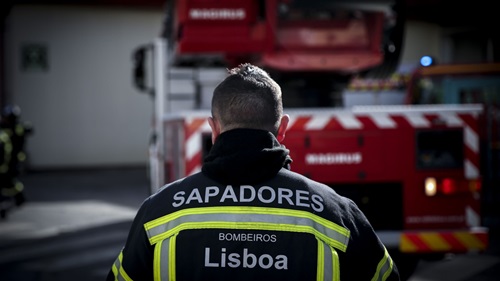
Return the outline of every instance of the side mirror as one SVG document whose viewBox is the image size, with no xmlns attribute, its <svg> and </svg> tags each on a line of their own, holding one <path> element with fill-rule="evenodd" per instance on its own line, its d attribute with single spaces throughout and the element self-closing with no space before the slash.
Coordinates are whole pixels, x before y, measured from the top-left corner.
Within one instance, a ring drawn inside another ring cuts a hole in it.
<svg viewBox="0 0 500 281">
<path fill-rule="evenodd" d="M 149 94 L 154 95 L 154 90 L 152 86 L 148 86 L 148 84 L 151 84 L 152 76 L 148 77 L 147 69 L 149 65 L 147 60 L 148 56 L 148 53 L 151 53 L 151 45 L 146 45 L 140 47 L 134 51 L 133 56 L 133 63 L 134 61 L 133 70 L 133 79 L 135 87 L 141 91 Z"/>
</svg>

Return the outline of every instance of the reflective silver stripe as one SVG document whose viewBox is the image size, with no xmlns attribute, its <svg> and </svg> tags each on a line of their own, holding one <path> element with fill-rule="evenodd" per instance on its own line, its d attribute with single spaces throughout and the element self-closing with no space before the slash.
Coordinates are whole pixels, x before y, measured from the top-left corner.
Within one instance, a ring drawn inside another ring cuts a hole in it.
<svg viewBox="0 0 500 281">
<path fill-rule="evenodd" d="M 155 281 L 176 281 L 175 264 L 176 259 L 175 254 L 175 250 L 176 236 L 172 236 L 172 237 L 165 240 L 161 241 L 156 244 L 154 260 L 155 269 L 154 267 L 155 276 L 154 277 Z"/>
<path fill-rule="evenodd" d="M 155 247 L 154 262 L 154 281 L 176 281 L 175 265 L 175 246 L 177 234 L 168 238 L 158 242 Z M 335 249 L 323 241 L 317 238 L 318 244 L 318 265 L 317 269 L 318 281 L 339 281 L 339 261 Z"/>
<path fill-rule="evenodd" d="M 393 269 L 393 262 L 387 250 L 384 248 L 385 251 L 384 256 L 379 263 L 377 267 L 377 270 L 375 274 L 372 279 L 372 281 L 374 281 L 379 280 L 384 281 L 388 278 L 391 273 Z"/>
<path fill-rule="evenodd" d="M 154 244 L 163 239 L 165 239 L 184 229 L 219 228 L 230 228 L 285 231 L 312 233 L 330 245 L 342 251 L 346 250 L 350 233 L 347 229 L 313 214 L 303 211 L 272 208 L 248 207 L 208 207 L 206 208 L 197 208 L 182 210 L 154 220 L 145 224 L 144 226 L 146 230 L 151 244 Z"/>
<path fill-rule="evenodd" d="M 325 243 L 323 243 L 324 253 L 324 266 L 323 264 L 324 270 L 323 269 L 324 274 L 323 279 L 325 281 L 332 281 L 333 279 L 333 263 L 332 250 L 334 250 L 330 248 L 330 246 Z"/>
<path fill-rule="evenodd" d="M 132 280 L 127 274 L 123 268 L 122 265 L 122 260 L 123 254 L 121 251 L 119 255 L 113 265 L 112 270 L 114 274 L 115 278 L 115 280 L 120 281 L 132 281 Z"/>
<path fill-rule="evenodd" d="M 160 264 L 161 266 L 161 280 L 171 280 L 169 279 L 170 269 L 170 262 L 171 262 L 169 257 L 170 251 L 170 239 L 168 239 L 163 241 L 161 249 L 161 256 L 166 258 L 161 258 Z M 164 265 L 162 264 L 165 263 Z"/>
<path fill-rule="evenodd" d="M 333 277 L 332 277 L 334 281 L 340 281 L 340 263 L 337 251 L 334 248 L 330 247 L 330 248 L 332 255 L 333 259 L 332 257 L 333 265 L 332 263 L 333 271 Z"/>
<path fill-rule="evenodd" d="M 317 281 L 340 281 L 340 274 L 339 259 L 336 250 L 332 247 L 326 243 L 318 239 L 318 243 L 320 243 L 318 250 L 319 251 L 318 256 L 318 264 Z M 322 266 L 322 268 L 319 267 Z"/>
<path fill-rule="evenodd" d="M 169 264 L 170 238 L 159 242 L 156 244 L 154 260 L 154 269 L 155 275 L 154 277 L 155 281 L 169 281 Z"/>
<path fill-rule="evenodd" d="M 118 280 L 122 280 L 122 279 L 119 274 L 119 270 L 121 266 L 121 264 L 119 260 L 119 258 L 117 258 L 114 263 L 112 269 L 116 281 Z"/>
</svg>

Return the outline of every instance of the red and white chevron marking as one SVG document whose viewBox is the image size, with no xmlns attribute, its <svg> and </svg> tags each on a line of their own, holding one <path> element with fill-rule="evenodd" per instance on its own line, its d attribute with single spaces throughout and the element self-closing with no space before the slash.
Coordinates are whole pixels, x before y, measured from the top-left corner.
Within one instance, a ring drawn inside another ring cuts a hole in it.
<svg viewBox="0 0 500 281">
<path fill-rule="evenodd" d="M 478 111 L 463 111 L 439 110 L 435 108 L 431 110 L 409 110 L 389 111 L 379 110 L 367 111 L 327 110 L 295 111 L 286 112 L 290 115 L 289 131 L 340 130 L 392 129 L 407 128 L 432 128 L 436 124 L 447 127 L 464 127 L 464 142 L 465 152 L 464 163 L 465 177 L 469 179 L 475 179 L 479 177 L 479 141 L 477 123 Z M 186 163 L 185 167 L 186 175 L 190 175 L 199 171 L 202 163 L 202 134 L 211 132 L 205 117 L 186 118 L 185 129 L 185 155 Z"/>
<path fill-rule="evenodd" d="M 202 163 L 202 133 L 211 133 L 210 127 L 207 120 L 207 117 L 192 117 L 186 118 L 185 125 L 185 176 L 191 175 L 200 171 Z"/>
</svg>

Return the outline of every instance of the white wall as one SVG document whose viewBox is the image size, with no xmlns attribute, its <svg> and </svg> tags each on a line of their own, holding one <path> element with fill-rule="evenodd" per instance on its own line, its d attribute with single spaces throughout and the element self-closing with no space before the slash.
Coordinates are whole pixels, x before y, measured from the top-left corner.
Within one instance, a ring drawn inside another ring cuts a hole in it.
<svg viewBox="0 0 500 281">
<path fill-rule="evenodd" d="M 160 33 L 162 18 L 162 11 L 112 8 L 41 6 L 15 6 L 8 17 L 6 35 L 6 53 L 7 95 L 22 108 L 23 119 L 31 121 L 34 127 L 34 133 L 28 140 L 27 146 L 32 168 L 52 168 L 65 167 L 143 165 L 147 160 L 147 146 L 153 106 L 152 101 L 148 96 L 139 93 L 132 85 L 132 52 L 138 45 L 149 42 Z M 49 67 L 47 71 L 22 71 L 21 66 L 21 46 L 26 43 L 46 44 L 48 51 L 48 59 Z"/>
<path fill-rule="evenodd" d="M 403 51 L 401 55 L 400 64 L 404 73 L 406 69 L 410 69 L 418 65 L 420 58 L 425 55 L 429 55 L 434 57 L 439 60 L 441 55 L 442 47 L 442 29 L 438 25 L 416 21 L 407 21 L 405 28 L 405 37 L 403 43 Z"/>
<path fill-rule="evenodd" d="M 137 46 L 149 42 L 160 33 L 162 21 L 162 11 L 118 8 L 63 6 L 15 6 L 8 17 L 6 32 L 6 57 L 7 93 L 11 100 L 21 106 L 24 120 L 33 122 L 35 133 L 27 140 L 32 168 L 48 168 L 94 166 L 141 165 L 147 162 L 147 146 L 153 106 L 152 101 L 148 96 L 139 93 L 132 85 L 132 52 Z M 435 25 L 417 22 L 408 22 L 401 61 L 402 66 L 414 66 L 422 55 L 430 54 L 439 58 L 441 29 Z M 21 69 L 21 46 L 27 43 L 47 45 L 49 67 L 47 71 L 26 71 Z"/>
</svg>

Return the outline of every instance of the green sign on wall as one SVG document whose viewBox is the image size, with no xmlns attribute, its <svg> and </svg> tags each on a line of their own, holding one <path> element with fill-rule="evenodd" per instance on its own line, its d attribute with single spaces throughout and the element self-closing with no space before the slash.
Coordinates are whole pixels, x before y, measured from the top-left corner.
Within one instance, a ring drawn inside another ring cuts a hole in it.
<svg viewBox="0 0 500 281">
<path fill-rule="evenodd" d="M 48 71 L 49 67 L 48 49 L 45 44 L 33 43 L 23 44 L 21 47 L 21 69 L 24 71 L 41 71 L 43 72 Z"/>
</svg>

